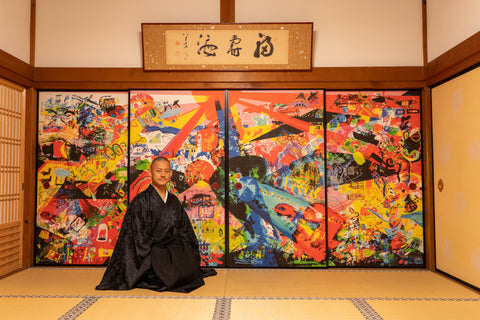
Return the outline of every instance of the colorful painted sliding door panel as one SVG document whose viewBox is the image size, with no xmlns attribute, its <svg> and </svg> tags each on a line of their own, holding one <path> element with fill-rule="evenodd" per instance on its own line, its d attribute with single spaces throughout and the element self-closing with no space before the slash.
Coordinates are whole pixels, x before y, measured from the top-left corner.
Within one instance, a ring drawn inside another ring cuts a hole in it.
<svg viewBox="0 0 480 320">
<path fill-rule="evenodd" d="M 277 91 L 229 91 L 229 171 L 228 176 L 229 186 L 229 266 L 262 267 L 320 267 L 326 264 L 326 244 L 324 186 L 323 91 L 313 90 Z"/>
<path fill-rule="evenodd" d="M 391 267 L 424 265 L 423 213 L 422 150 L 420 108 L 420 91 L 377 91 L 375 92 L 326 92 L 327 150 L 327 182 L 328 222 L 330 265 L 341 266 L 384 266 Z"/>
<path fill-rule="evenodd" d="M 148 170 L 152 159 L 158 156 L 163 156 L 171 160 L 174 171 L 169 189 L 181 200 L 191 220 L 199 241 L 202 261 L 202 265 L 215 266 L 223 266 L 225 251 L 225 212 L 223 204 L 224 195 L 225 145 L 225 91 L 131 91 L 130 100 L 131 111 L 130 116 L 130 166 L 129 170 L 130 192 L 130 199 L 150 185 L 151 179 Z"/>
<path fill-rule="evenodd" d="M 43 265 L 84 264 L 103 264 L 113 251 L 126 207 L 127 182 L 128 92 L 52 92 L 40 91 L 38 97 L 38 107 L 37 190 L 37 198 L 35 263 Z"/>
</svg>

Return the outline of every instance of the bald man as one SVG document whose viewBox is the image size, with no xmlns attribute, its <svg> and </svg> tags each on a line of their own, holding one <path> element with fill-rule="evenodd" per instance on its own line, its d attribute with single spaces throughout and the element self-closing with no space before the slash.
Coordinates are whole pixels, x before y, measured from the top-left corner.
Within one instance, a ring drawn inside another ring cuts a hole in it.
<svg viewBox="0 0 480 320">
<path fill-rule="evenodd" d="M 199 244 L 190 221 L 178 198 L 167 191 L 167 185 L 171 178 L 172 174 L 169 160 L 163 157 L 158 157 L 153 160 L 150 167 L 152 182 L 150 186 L 134 198 L 127 209 L 116 245 L 110 261 L 101 282 L 95 289 L 100 290 L 127 290 L 135 288 L 144 288 L 159 291 L 190 292 L 204 285 L 204 277 L 216 274 L 214 269 L 201 269 L 200 264 Z"/>
</svg>

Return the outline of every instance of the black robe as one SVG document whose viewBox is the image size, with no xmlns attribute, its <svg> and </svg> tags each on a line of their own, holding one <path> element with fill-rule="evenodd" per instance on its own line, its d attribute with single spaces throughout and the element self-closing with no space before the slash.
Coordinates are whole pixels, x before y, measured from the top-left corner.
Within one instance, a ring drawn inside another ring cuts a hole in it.
<svg viewBox="0 0 480 320">
<path fill-rule="evenodd" d="M 128 207 L 115 248 L 102 280 L 96 288 L 98 290 L 128 290 L 134 288 L 144 288 L 159 291 L 189 292 L 204 285 L 204 277 L 216 274 L 215 269 L 201 269 L 200 264 L 199 245 L 191 223 L 178 198 L 175 195 L 168 193 L 166 204 L 151 184 L 147 189 L 136 196 Z"/>
</svg>

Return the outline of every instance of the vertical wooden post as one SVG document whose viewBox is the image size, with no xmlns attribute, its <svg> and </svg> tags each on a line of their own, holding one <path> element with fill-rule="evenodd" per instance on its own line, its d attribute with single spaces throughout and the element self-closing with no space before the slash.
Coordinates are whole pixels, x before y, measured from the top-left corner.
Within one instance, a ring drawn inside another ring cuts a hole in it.
<svg viewBox="0 0 480 320">
<path fill-rule="evenodd" d="M 223 23 L 235 23 L 235 0 L 220 0 L 220 22 Z"/>
<path fill-rule="evenodd" d="M 435 270 L 435 260 L 434 213 L 434 195 L 433 156 L 432 127 L 431 93 L 430 87 L 424 87 L 422 95 L 422 137 L 423 145 L 423 176 L 424 181 L 423 185 L 424 189 L 424 235 L 426 267 L 429 270 Z"/>
<path fill-rule="evenodd" d="M 24 142 L 22 160 L 24 164 L 24 174 L 23 181 L 25 182 L 23 190 L 24 197 L 22 203 L 24 208 L 23 225 L 24 242 L 23 247 L 23 268 L 33 266 L 34 258 L 34 239 L 35 221 L 36 209 L 35 205 L 36 201 L 36 156 L 37 118 L 38 114 L 37 109 L 37 89 L 29 88 L 26 92 L 26 99 L 25 110 L 23 119 L 24 123 L 24 134 L 25 138 Z"/>
<path fill-rule="evenodd" d="M 30 59 L 29 63 L 33 68 L 35 65 L 35 55 L 36 35 L 36 0 L 31 0 L 30 19 Z"/>
</svg>

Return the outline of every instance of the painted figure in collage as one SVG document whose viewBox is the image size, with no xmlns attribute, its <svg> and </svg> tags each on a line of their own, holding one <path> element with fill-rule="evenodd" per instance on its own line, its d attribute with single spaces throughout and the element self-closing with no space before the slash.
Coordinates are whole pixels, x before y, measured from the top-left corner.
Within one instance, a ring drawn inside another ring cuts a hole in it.
<svg viewBox="0 0 480 320">
<path fill-rule="evenodd" d="M 420 266 L 424 265 L 423 236 L 423 211 L 422 154 L 420 104 L 420 92 L 398 91 L 381 91 L 379 92 L 326 92 L 326 103 L 327 182 L 328 222 L 330 264 L 336 266 Z"/>
<path fill-rule="evenodd" d="M 325 267 L 326 251 L 325 208 L 324 186 L 323 91 L 314 90 L 276 91 L 229 91 L 229 175 L 229 263 L 234 266 L 255 267 Z"/>
<path fill-rule="evenodd" d="M 152 159 L 160 155 L 170 160 L 173 171 L 169 190 L 179 198 L 191 220 L 199 241 L 202 266 L 223 266 L 225 251 L 225 210 L 221 202 L 217 200 L 218 194 L 224 194 L 224 181 L 219 179 L 225 168 L 225 109 L 225 91 L 130 91 L 130 166 L 129 170 L 130 192 L 130 199 L 147 188 L 151 180 L 148 169 Z"/>
<path fill-rule="evenodd" d="M 112 253 L 123 218 L 127 203 L 127 168 L 128 92 L 39 92 L 37 163 L 37 199 L 35 264 L 103 264 Z"/>
</svg>

